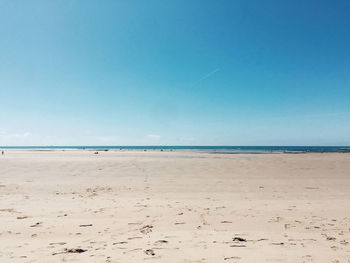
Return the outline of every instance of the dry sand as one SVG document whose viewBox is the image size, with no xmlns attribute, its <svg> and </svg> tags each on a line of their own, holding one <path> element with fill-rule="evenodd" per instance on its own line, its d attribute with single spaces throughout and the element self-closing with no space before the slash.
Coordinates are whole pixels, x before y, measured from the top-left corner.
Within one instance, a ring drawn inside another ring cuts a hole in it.
<svg viewBox="0 0 350 263">
<path fill-rule="evenodd" d="M 350 154 L 233 154 L 212 154 L 185 152 L 112 152 L 101 152 L 97 155 L 90 151 L 17 151 L 13 150 L 0 157 L 0 262 L 140 262 L 145 261 L 153 262 L 350 262 Z"/>
</svg>

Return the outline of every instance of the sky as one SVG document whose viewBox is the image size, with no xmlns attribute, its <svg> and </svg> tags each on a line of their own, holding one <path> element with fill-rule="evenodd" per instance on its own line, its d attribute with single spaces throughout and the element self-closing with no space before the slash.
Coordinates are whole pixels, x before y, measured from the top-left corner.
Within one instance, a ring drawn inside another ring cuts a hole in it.
<svg viewBox="0 0 350 263">
<path fill-rule="evenodd" d="M 350 145 L 350 1 L 346 0 L 235 0 L 106 0 L 102 1 L 44 0 L 0 0 L 0 146 L 58 145 Z"/>
</svg>

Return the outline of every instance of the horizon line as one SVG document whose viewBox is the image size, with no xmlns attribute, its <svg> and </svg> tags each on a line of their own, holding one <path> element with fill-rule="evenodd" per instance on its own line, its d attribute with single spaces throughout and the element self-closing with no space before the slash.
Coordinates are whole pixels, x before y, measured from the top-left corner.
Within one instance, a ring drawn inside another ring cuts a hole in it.
<svg viewBox="0 0 350 263">
<path fill-rule="evenodd" d="M 10 146 L 0 145 L 0 148 L 18 148 L 39 147 L 56 147 L 54 148 L 61 147 L 159 147 L 211 147 L 350 147 L 350 145 L 30 145 L 26 146 L 22 145 L 16 146 Z"/>
</svg>

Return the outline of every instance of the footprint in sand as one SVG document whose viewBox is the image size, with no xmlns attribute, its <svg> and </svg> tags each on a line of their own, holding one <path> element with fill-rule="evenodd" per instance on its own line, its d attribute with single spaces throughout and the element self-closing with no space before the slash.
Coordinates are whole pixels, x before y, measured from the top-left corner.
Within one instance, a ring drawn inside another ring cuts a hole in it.
<svg viewBox="0 0 350 263">
<path fill-rule="evenodd" d="M 83 225 L 79 225 L 79 227 L 89 227 L 94 225 L 91 224 L 81 224 Z"/>
<path fill-rule="evenodd" d="M 145 254 L 153 256 L 155 256 L 155 251 L 154 253 L 153 249 L 148 249 L 144 251 L 145 253 Z"/>
<path fill-rule="evenodd" d="M 142 239 L 142 237 L 132 237 L 128 238 L 128 240 L 138 239 Z"/>
<path fill-rule="evenodd" d="M 247 240 L 243 238 L 239 237 L 234 237 L 233 240 L 235 242 L 247 242 Z"/>
<path fill-rule="evenodd" d="M 38 222 L 32 225 L 29 226 L 31 227 L 37 227 L 41 225 L 42 223 L 43 222 Z"/>
<path fill-rule="evenodd" d="M 147 225 L 143 226 L 140 230 L 140 232 L 144 234 L 148 234 L 148 233 L 152 232 L 152 230 L 153 226 L 151 225 Z"/>
<path fill-rule="evenodd" d="M 239 237 L 235 237 L 232 239 L 235 244 L 234 244 L 229 247 L 246 247 L 246 245 L 242 243 L 248 242 L 247 241 L 247 240 L 243 238 Z"/>
<path fill-rule="evenodd" d="M 67 249 L 67 248 L 62 252 L 53 253 L 52 255 L 64 254 L 69 253 L 82 253 L 87 251 L 87 250 L 79 248 L 75 249 L 76 248 L 72 249 Z"/>
<path fill-rule="evenodd" d="M 17 219 L 24 219 L 28 218 L 28 216 L 18 216 Z"/>
<path fill-rule="evenodd" d="M 164 244 L 167 244 L 169 242 L 166 240 L 159 240 L 154 243 L 156 245 Z"/>
<path fill-rule="evenodd" d="M 129 243 L 125 241 L 121 241 L 119 242 L 114 242 L 113 245 L 121 244 L 125 244 Z"/>
<path fill-rule="evenodd" d="M 225 257 L 224 260 L 238 260 L 242 258 L 235 256 L 231 256 L 233 257 Z"/>
</svg>

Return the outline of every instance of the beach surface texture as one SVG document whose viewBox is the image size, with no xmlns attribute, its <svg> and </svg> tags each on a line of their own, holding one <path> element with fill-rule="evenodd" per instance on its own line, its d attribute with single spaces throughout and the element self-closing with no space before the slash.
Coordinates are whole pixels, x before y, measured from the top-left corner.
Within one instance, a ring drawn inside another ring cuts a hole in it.
<svg viewBox="0 0 350 263">
<path fill-rule="evenodd" d="M 315 262 L 350 263 L 350 154 L 345 153 L 269 154 L 214 154 L 186 151 L 103 151 L 71 150 L 38 151 L 30 150 L 7 150 L 0 158 L 0 262 L 168 262 Z"/>
</svg>

